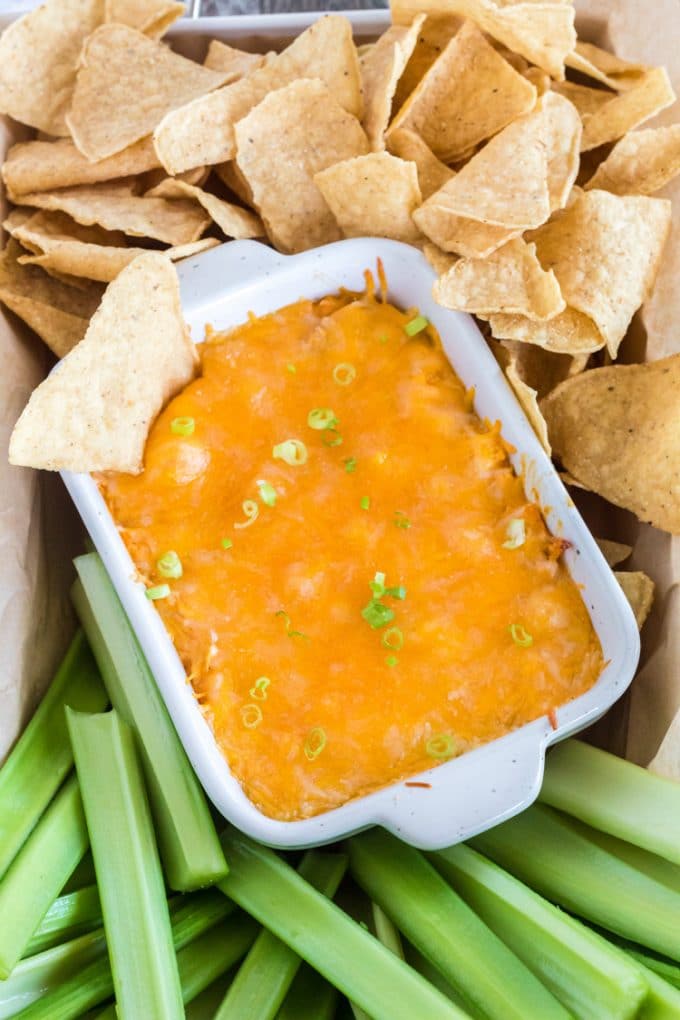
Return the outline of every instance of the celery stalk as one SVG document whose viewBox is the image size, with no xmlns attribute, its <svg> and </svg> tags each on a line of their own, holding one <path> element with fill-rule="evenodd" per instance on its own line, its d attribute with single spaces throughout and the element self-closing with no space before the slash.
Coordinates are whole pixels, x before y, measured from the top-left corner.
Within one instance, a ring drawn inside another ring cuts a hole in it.
<svg viewBox="0 0 680 1020">
<path fill-rule="evenodd" d="M 439 1020 L 462 1020 L 466 1016 L 448 1001 L 339 908 L 311 886 L 277 855 L 230 828 L 223 837 L 223 845 L 230 862 L 230 873 L 218 887 L 282 940 L 340 990 L 364 1009 L 375 1020 L 412 1020 L 416 1018 L 435 1017 Z"/>
<path fill-rule="evenodd" d="M 680 867 L 666 859 L 637 846 L 594 828 L 571 816 L 563 816 L 568 818 L 569 825 L 588 839 L 646 876 L 680 894 Z"/>
<path fill-rule="evenodd" d="M 373 829 L 349 840 L 350 866 L 354 878 L 370 897 L 384 910 L 410 942 L 434 964 L 473 1010 L 482 1013 L 491 1020 L 524 1020 L 528 1017 L 568 1019 L 567 1011 L 533 974 L 475 914 L 420 853 L 383 830 Z"/>
<path fill-rule="evenodd" d="M 32 937 L 23 956 L 40 953 L 54 945 L 76 937 L 101 926 L 101 907 L 97 887 L 93 885 L 62 896 L 55 900 Z"/>
<path fill-rule="evenodd" d="M 277 1015 L 276 1020 L 333 1020 L 337 1003 L 338 996 L 336 988 L 323 979 L 313 968 L 303 965 L 300 969 Z"/>
<path fill-rule="evenodd" d="M 641 974 L 648 983 L 649 991 L 647 997 L 643 1002 L 637 1015 L 638 1020 L 677 1020 L 680 1015 L 680 991 L 653 971 L 638 963 Z"/>
<path fill-rule="evenodd" d="M 568 817 L 539 804 L 471 840 L 472 846 L 552 901 L 610 930 L 656 950 L 674 959 L 680 959 L 680 894 L 640 872 L 584 835 L 583 827 L 575 826 Z"/>
<path fill-rule="evenodd" d="M 567 740 L 557 745 L 547 756 L 544 781 L 540 796 L 541 801 L 576 817 L 594 827 L 674 862 L 680 865 L 680 785 L 616 756 L 577 740 Z"/>
<path fill-rule="evenodd" d="M 291 984 L 302 961 L 296 952 L 265 928 L 260 933 L 239 970 L 215 1016 L 215 1020 L 241 1020 L 245 1017 L 256 1017 L 260 1020 L 273 1020 Z M 305 854 L 297 873 L 324 895 L 332 899 L 346 870 L 347 860 L 344 855 L 330 854 L 310 851 Z"/>
<path fill-rule="evenodd" d="M 74 764 L 64 716 L 64 706 L 69 705 L 82 711 L 101 711 L 107 706 L 108 698 L 98 674 L 97 667 L 81 630 L 74 638 L 61 665 L 26 728 L 0 771 L 0 877 L 2 877 Z"/>
<path fill-rule="evenodd" d="M 89 841 L 78 784 L 75 776 L 68 781 L 54 799 L 14 859 L 0 883 L 0 978 L 6 978 L 24 953 L 34 933 L 64 884 L 87 850 Z"/>
<path fill-rule="evenodd" d="M 226 874 L 227 868 L 204 793 L 183 749 L 151 672 L 102 562 L 98 556 L 91 554 L 75 559 L 79 578 L 72 590 L 73 601 L 91 645 L 113 705 L 135 731 L 144 769 L 165 874 L 172 889 L 185 891 L 212 885 Z"/>
<path fill-rule="evenodd" d="M 186 1006 L 186 1020 L 214 1020 L 215 1014 L 226 993 L 233 978 L 236 968 L 231 968 L 202 992 Z"/>
<path fill-rule="evenodd" d="M 401 938 L 397 929 L 389 918 L 376 903 L 371 902 L 371 913 L 376 936 L 383 945 L 401 959 L 405 960 Z M 370 1020 L 365 1011 L 355 1004 L 350 1002 L 350 1007 L 354 1016 L 355 1020 Z"/>
<path fill-rule="evenodd" d="M 91 851 L 89 849 L 74 871 L 61 891 L 59 896 L 64 896 L 97 883 Z"/>
<path fill-rule="evenodd" d="M 95 959 L 103 957 L 106 965 L 106 944 L 103 930 L 99 930 L 62 944 L 20 961 L 6 980 L 0 982 L 0 1020 L 12 1017 L 24 1010 L 37 1000 L 47 996 L 73 977 L 78 981 L 82 971 Z"/>
<path fill-rule="evenodd" d="M 145 790 L 131 730 L 115 711 L 89 716 L 67 709 L 67 719 L 91 842 L 120 1020 L 130 1017 L 162 1017 L 166 1020 L 182 1019 L 184 1014 L 163 879 Z"/>
<path fill-rule="evenodd" d="M 557 908 L 512 876 L 467 846 L 459 845 L 427 855 L 435 866 L 477 914 L 536 975 L 575 1017 L 585 1020 L 632 1020 L 647 993 L 647 986 L 638 969 L 620 952 L 591 930 Z"/>
</svg>

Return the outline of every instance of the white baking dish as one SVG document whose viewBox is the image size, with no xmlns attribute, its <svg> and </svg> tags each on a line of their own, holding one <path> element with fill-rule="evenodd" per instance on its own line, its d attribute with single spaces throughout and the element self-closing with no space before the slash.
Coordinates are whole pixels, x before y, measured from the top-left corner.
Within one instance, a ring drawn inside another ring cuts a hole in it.
<svg viewBox="0 0 680 1020">
<path fill-rule="evenodd" d="M 206 791 L 220 812 L 242 830 L 265 843 L 281 847 L 302 847 L 331 841 L 377 823 L 418 847 L 432 849 L 455 843 L 506 819 L 532 803 L 540 788 L 546 746 L 581 729 L 602 715 L 630 684 L 639 658 L 639 636 L 633 614 L 619 586 L 528 423 L 471 317 L 439 307 L 430 295 L 435 274 L 421 253 L 413 247 L 378 238 L 343 241 L 296 256 L 283 256 L 261 244 L 252 241 L 230 242 L 183 263 L 179 268 L 184 312 L 196 342 L 202 341 L 206 322 L 219 330 L 244 322 L 249 311 L 261 316 L 303 297 L 317 299 L 342 287 L 360 290 L 364 287 L 363 271 L 383 260 L 392 302 L 403 307 L 417 306 L 439 331 L 447 357 L 466 386 L 475 388 L 475 408 L 481 417 L 502 421 L 504 437 L 517 449 L 512 462 L 523 477 L 527 496 L 542 507 L 551 531 L 572 542 L 564 560 L 582 592 L 608 663 L 594 688 L 558 710 L 556 731 L 544 717 L 459 758 L 408 779 L 430 783 L 430 788 L 409 787 L 400 782 L 310 819 L 286 823 L 266 817 L 247 798 L 228 767 L 195 700 L 179 658 L 159 616 L 135 578 L 135 569 L 94 481 L 87 475 L 64 473 L 64 480 L 114 583 L 140 641 L 186 751 Z"/>
</svg>

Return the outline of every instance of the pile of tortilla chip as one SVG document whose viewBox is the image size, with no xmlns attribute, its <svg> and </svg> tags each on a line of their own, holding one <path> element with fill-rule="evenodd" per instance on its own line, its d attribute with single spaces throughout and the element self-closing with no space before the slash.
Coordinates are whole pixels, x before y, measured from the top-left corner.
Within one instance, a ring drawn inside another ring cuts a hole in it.
<svg viewBox="0 0 680 1020">
<path fill-rule="evenodd" d="M 251 53 L 208 39 L 202 65 L 178 54 L 160 38 L 184 8 L 173 0 L 51 0 L 9 27 L 0 39 L 0 110 L 40 134 L 11 148 L 1 173 L 13 208 L 3 226 L 11 237 L 0 257 L 0 299 L 62 358 L 85 334 L 104 287 L 152 251 L 177 260 L 231 238 L 261 238 L 287 254 L 347 237 L 383 236 L 420 247 L 439 275 L 433 291 L 441 305 L 474 314 L 547 451 L 555 454 L 570 484 L 590 489 L 669 532 L 680 533 L 680 453 L 677 364 L 621 367 L 615 363 L 634 315 L 652 291 L 670 227 L 670 202 L 654 195 L 680 172 L 680 125 L 639 128 L 676 100 L 665 70 L 628 62 L 576 38 L 571 0 L 392 0 L 392 26 L 375 42 L 356 48 L 349 20 L 339 15 L 322 16 L 281 52 Z"/>
</svg>

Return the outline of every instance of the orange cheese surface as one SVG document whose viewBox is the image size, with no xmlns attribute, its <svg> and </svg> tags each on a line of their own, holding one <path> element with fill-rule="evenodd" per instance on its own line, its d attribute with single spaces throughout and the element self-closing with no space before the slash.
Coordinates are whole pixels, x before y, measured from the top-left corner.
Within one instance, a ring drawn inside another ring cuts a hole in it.
<svg viewBox="0 0 680 1020">
<path fill-rule="evenodd" d="M 167 406 L 150 431 L 142 475 L 100 475 L 99 484 L 140 574 L 149 586 L 168 585 L 170 594 L 155 601 L 227 761 L 249 798 L 268 816 L 290 820 L 313 815 L 394 781 L 408 777 L 531 721 L 589 689 L 603 668 L 602 651 L 577 588 L 560 560 L 562 544 L 553 538 L 510 467 L 499 427 L 480 422 L 430 327 L 409 338 L 404 327 L 415 315 L 382 302 L 369 291 L 364 295 L 342 293 L 316 303 L 302 301 L 202 343 L 200 376 Z M 287 439 L 304 443 L 306 462 L 290 464 L 272 454 Z M 178 555 L 183 576 L 167 579 L 156 564 L 168 550 Z M 192 434 L 177 434 L 177 419 L 193 419 Z"/>
</svg>

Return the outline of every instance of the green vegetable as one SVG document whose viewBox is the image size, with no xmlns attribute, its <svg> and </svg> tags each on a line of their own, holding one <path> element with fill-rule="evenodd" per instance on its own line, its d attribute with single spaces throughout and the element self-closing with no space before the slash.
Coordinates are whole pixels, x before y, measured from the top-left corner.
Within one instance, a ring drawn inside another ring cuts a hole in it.
<svg viewBox="0 0 680 1020">
<path fill-rule="evenodd" d="M 0 884 L 0 978 L 6 978 L 24 953 L 37 927 L 88 848 L 89 842 L 77 780 L 72 776 L 52 802 L 13 861 Z"/>
<path fill-rule="evenodd" d="M 404 954 L 399 931 L 387 915 L 378 904 L 372 902 L 372 917 L 377 936 L 381 943 L 398 957 L 404 959 Z"/>
<path fill-rule="evenodd" d="M 552 901 L 606 928 L 676 959 L 680 959 L 680 895 L 631 866 L 590 839 L 568 818 L 543 805 L 535 805 L 509 821 L 472 839 L 471 845 Z"/>
<path fill-rule="evenodd" d="M 258 845 L 230 827 L 223 837 L 223 846 L 230 859 L 230 873 L 219 885 L 220 889 L 251 914 L 376 1020 L 411 1020 L 430 1017 L 440 1020 L 463 1020 L 464 1015 L 339 908 L 317 891 L 271 850 Z"/>
<path fill-rule="evenodd" d="M 543 802 L 574 816 L 594 827 L 661 856 L 680 865 L 680 784 L 655 775 L 641 767 L 577 740 L 567 740 L 554 747 L 547 756 L 544 780 L 540 798 Z"/>
<path fill-rule="evenodd" d="M 581 923 L 561 911 L 518 880 L 470 848 L 461 844 L 428 855 L 429 859 L 476 913 L 553 993 L 573 1016 L 587 1020 L 627 1020 L 634 1017 L 647 992 L 647 986 L 636 967 L 631 964 L 622 953 Z"/>
<path fill-rule="evenodd" d="M 456 988 L 475 1015 L 480 1013 L 492 1020 L 526 1020 L 532 1018 L 567 1020 L 569 1014 L 531 972 L 472 911 L 419 852 L 377 827 L 349 840 L 351 871 L 358 884 L 388 915 L 410 942 L 434 964 L 447 980 Z"/>
<path fill-rule="evenodd" d="M 335 1013 L 338 997 L 336 988 L 323 979 L 313 968 L 304 965 L 300 969 L 277 1016 L 277 1020 L 333 1020 Z"/>
<path fill-rule="evenodd" d="M 164 871 L 171 888 L 184 891 L 213 884 L 226 873 L 227 867 L 205 796 L 175 731 L 148 665 L 102 563 L 97 555 L 86 555 L 75 560 L 80 580 L 73 587 L 73 600 L 92 647 L 114 707 L 134 729 L 144 769 Z"/>
<path fill-rule="evenodd" d="M 0 771 L 0 879 L 5 872 L 59 788 L 74 763 L 64 715 L 65 704 L 84 711 L 102 711 L 109 701 L 98 674 L 97 666 L 80 630 L 73 640 L 61 665 L 26 728 Z"/>
<path fill-rule="evenodd" d="M 237 974 L 215 1016 L 215 1020 L 242 1020 L 247 1017 L 268 1020 L 274 1018 L 301 964 L 300 956 L 266 929 L 260 933 Z M 298 874 L 324 895 L 333 898 L 346 869 L 347 859 L 342 855 L 310 851 L 305 854 L 298 870 Z"/>
<path fill-rule="evenodd" d="M 177 435 L 186 436 L 192 435 L 195 430 L 195 420 L 191 417 L 176 417 L 171 422 L 170 428 L 172 433 Z"/>
<path fill-rule="evenodd" d="M 183 568 L 181 560 L 178 554 L 173 550 L 169 550 L 160 557 L 156 564 L 158 572 L 165 578 L 174 579 L 180 579 L 183 575 Z"/>
<path fill-rule="evenodd" d="M 96 877 L 91 852 L 89 849 L 78 865 L 61 891 L 59 896 L 64 896 L 70 893 L 84 888 L 88 886 L 96 884 Z"/>
<path fill-rule="evenodd" d="M 20 961 L 6 980 L 0 982 L 0 1020 L 14 1016 L 43 996 L 47 997 L 65 982 L 72 979 L 78 980 L 83 969 L 97 958 L 105 958 L 107 943 L 102 929 L 64 943 Z"/>
<path fill-rule="evenodd" d="M 101 926 L 101 906 L 96 885 L 92 885 L 61 896 L 55 900 L 37 928 L 26 949 L 24 956 L 40 953 L 54 945 L 74 938 Z"/>
<path fill-rule="evenodd" d="M 429 324 L 428 319 L 421 315 L 419 315 L 411 320 L 404 326 L 404 330 L 408 337 L 412 337 L 426 329 Z"/>
<path fill-rule="evenodd" d="M 155 601 L 166 598 L 170 595 L 171 591 L 170 586 L 167 583 L 147 588 L 145 592 L 147 598 L 151 601 Z"/>
<path fill-rule="evenodd" d="M 114 710 L 105 714 L 87 715 L 67 709 L 67 718 L 95 865 L 119 1016 L 123 1020 L 135 1017 L 161 1017 L 165 1020 L 183 1020 L 184 1013 L 162 874 L 149 808 L 131 729 Z"/>
<path fill-rule="evenodd" d="M 638 964 L 641 974 L 648 983 L 649 989 L 648 996 L 642 1004 L 637 1015 L 638 1020 L 676 1020 L 680 1015 L 680 991 L 662 978 L 656 973 Z"/>
</svg>

